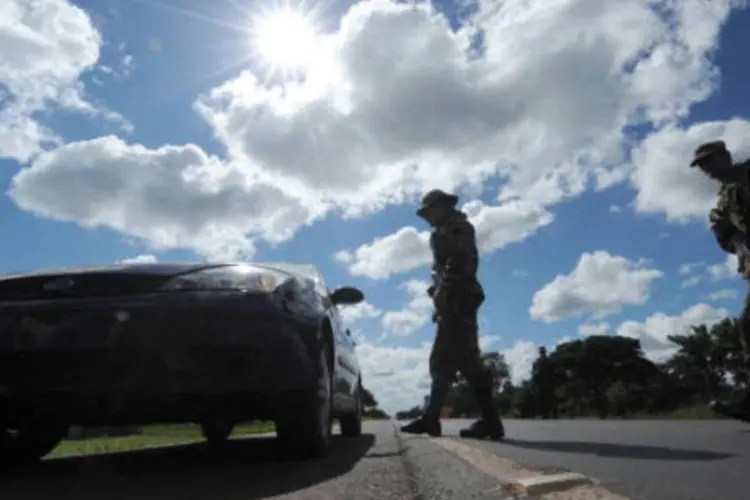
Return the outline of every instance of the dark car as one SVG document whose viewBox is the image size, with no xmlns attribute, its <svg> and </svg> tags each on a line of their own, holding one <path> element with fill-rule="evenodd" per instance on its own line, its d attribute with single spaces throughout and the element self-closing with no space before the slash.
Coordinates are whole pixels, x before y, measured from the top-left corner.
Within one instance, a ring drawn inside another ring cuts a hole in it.
<svg viewBox="0 0 750 500">
<path fill-rule="evenodd" d="M 365 297 L 357 288 L 343 287 L 330 292 L 317 269 L 309 265 L 246 263 L 194 263 L 186 264 L 131 264 L 19 274 L 0 278 L 0 458 L 15 462 L 36 460 L 55 448 L 71 426 L 122 426 L 186 422 L 200 423 L 206 440 L 219 441 L 228 437 L 237 422 L 252 420 L 275 421 L 278 439 L 293 452 L 309 457 L 323 455 L 329 447 L 333 419 L 338 418 L 342 434 L 355 437 L 361 433 L 361 375 L 353 343 L 342 324 L 337 306 L 360 303 Z"/>
</svg>

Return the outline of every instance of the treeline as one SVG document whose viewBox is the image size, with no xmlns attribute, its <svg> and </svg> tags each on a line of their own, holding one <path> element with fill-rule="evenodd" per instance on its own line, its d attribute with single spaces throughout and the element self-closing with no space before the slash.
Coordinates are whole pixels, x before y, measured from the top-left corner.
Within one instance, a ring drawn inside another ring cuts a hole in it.
<svg viewBox="0 0 750 500">
<path fill-rule="evenodd" d="M 516 386 L 510 381 L 508 364 L 501 353 L 493 352 L 484 354 L 484 361 L 492 370 L 496 387 L 497 404 L 503 415 L 515 418 L 543 418 L 596 416 L 600 418 L 663 414 L 674 414 L 687 408 L 705 408 L 710 401 L 731 398 L 734 389 L 747 381 L 742 366 L 742 352 L 735 319 L 728 318 L 710 328 L 705 325 L 694 326 L 688 335 L 667 335 L 668 340 L 675 346 L 675 352 L 663 362 L 655 363 L 646 358 L 638 340 L 620 336 L 599 335 L 562 343 L 549 353 L 542 350 L 534 365 L 531 378 Z M 480 412 L 465 380 L 459 379 L 453 387 L 445 405 L 444 413 L 454 417 L 475 417 Z M 427 396 L 422 404 L 396 414 L 397 419 L 409 419 L 420 415 L 427 402 Z"/>
<path fill-rule="evenodd" d="M 361 400 L 362 406 L 362 416 L 371 419 L 389 419 L 390 417 L 386 412 L 379 408 L 379 404 L 371 391 L 363 387 L 362 390 Z"/>
</svg>

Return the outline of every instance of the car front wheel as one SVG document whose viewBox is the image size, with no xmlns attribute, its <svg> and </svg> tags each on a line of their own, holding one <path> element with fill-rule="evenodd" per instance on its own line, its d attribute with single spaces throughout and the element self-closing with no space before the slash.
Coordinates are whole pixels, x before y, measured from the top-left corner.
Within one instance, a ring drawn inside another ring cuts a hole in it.
<svg viewBox="0 0 750 500">
<path fill-rule="evenodd" d="M 348 437 L 357 437 L 361 435 L 362 431 L 362 407 L 361 398 L 362 388 L 359 384 L 355 396 L 355 411 L 349 414 L 343 415 L 339 420 L 342 435 Z"/>
<path fill-rule="evenodd" d="M 201 428 L 202 434 L 206 441 L 213 444 L 225 441 L 232 433 L 234 426 L 233 422 L 221 420 L 215 420 L 211 421 L 206 421 L 201 424 Z"/>
<path fill-rule="evenodd" d="M 313 390 L 302 391 L 275 421 L 277 437 L 283 446 L 292 454 L 301 458 L 316 458 L 326 454 L 330 446 L 332 425 L 332 390 L 331 361 L 328 356 L 329 348 L 327 342 L 322 341 L 316 356 L 316 386 Z"/>
</svg>

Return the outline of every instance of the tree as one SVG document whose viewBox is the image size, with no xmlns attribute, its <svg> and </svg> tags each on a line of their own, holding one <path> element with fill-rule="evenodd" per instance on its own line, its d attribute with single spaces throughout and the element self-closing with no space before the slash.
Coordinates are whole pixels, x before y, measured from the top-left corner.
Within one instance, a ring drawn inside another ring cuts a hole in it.
<svg viewBox="0 0 750 500">
<path fill-rule="evenodd" d="M 558 385 L 557 395 L 564 401 L 566 413 L 593 410 L 602 418 L 607 418 L 611 409 L 611 402 L 608 393 L 609 387 L 619 381 L 629 387 L 643 387 L 652 379 L 660 375 L 658 368 L 644 357 L 639 340 L 621 336 L 595 335 L 581 340 L 577 340 L 560 344 L 549 356 L 554 368 Z"/>
<path fill-rule="evenodd" d="M 362 386 L 361 393 L 361 402 L 364 408 L 374 408 L 378 406 L 378 403 L 373 394 L 366 388 Z"/>
<path fill-rule="evenodd" d="M 677 352 L 666 363 L 668 370 L 684 384 L 693 390 L 698 402 L 707 403 L 716 397 L 721 390 L 726 372 L 726 356 L 720 350 L 716 341 L 716 335 L 712 335 L 706 325 L 699 325 L 691 328 L 691 333 L 686 335 L 668 335 L 668 340 L 678 346 Z"/>
</svg>

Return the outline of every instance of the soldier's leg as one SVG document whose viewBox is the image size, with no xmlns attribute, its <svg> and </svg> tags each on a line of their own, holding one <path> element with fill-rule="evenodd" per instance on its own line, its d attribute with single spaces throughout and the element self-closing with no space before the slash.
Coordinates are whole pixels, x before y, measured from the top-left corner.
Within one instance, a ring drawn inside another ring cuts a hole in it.
<svg viewBox="0 0 750 500">
<path fill-rule="evenodd" d="M 455 331 L 457 339 L 456 353 L 458 357 L 458 369 L 467 380 L 471 387 L 482 413 L 482 418 L 467 429 L 460 431 L 463 437 L 483 438 L 490 437 L 499 439 L 505 436 L 494 395 L 493 373 L 481 360 L 481 353 L 479 348 L 477 323 L 475 314 L 464 314 L 453 316 L 451 328 Z"/>
<path fill-rule="evenodd" d="M 428 407 L 424 414 L 431 418 L 439 418 L 448 393 L 452 385 L 455 381 L 458 367 L 458 361 L 454 336 L 450 322 L 442 318 L 438 321 L 436 336 L 429 359 L 429 368 L 432 383 Z"/>
<path fill-rule="evenodd" d="M 428 405 L 422 417 L 402 427 L 400 431 L 411 434 L 429 434 L 433 436 L 441 436 L 441 429 L 439 417 L 447 395 L 455 379 L 457 368 L 454 342 L 442 318 L 438 322 L 437 331 L 429 360 L 429 366 L 432 382 Z"/>
</svg>

